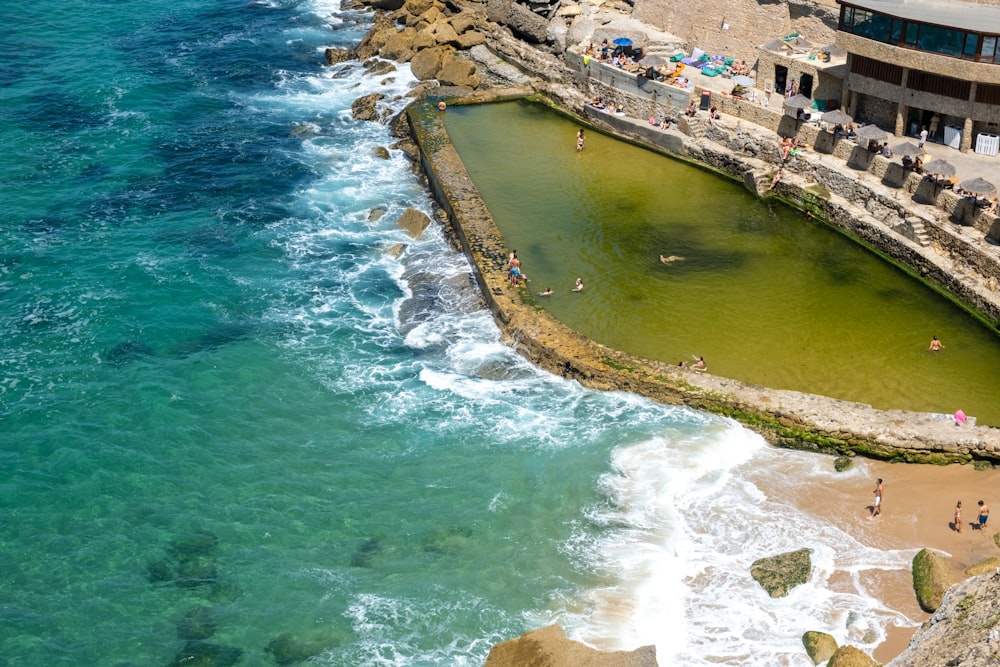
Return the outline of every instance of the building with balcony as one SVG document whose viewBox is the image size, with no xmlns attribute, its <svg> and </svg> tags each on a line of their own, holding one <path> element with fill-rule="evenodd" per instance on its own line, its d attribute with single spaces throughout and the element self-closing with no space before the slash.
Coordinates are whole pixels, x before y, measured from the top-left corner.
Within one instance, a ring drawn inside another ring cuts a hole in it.
<svg viewBox="0 0 1000 667">
<path fill-rule="evenodd" d="M 1000 5 L 975 3 L 958 0 L 837 0 L 841 6 L 836 45 L 848 53 L 842 96 L 848 113 L 858 119 L 876 123 L 898 135 L 915 136 L 925 125 L 932 134 L 931 139 L 964 151 L 974 148 L 978 152 L 996 154 L 1000 124 Z"/>
</svg>

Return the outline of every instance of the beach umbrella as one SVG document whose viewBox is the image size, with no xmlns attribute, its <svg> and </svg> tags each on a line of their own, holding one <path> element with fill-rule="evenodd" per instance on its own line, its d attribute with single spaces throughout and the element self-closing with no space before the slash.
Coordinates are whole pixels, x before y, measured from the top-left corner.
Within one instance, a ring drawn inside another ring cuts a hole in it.
<svg viewBox="0 0 1000 667">
<path fill-rule="evenodd" d="M 658 54 L 650 54 L 638 61 L 643 65 L 655 67 L 667 64 L 670 59 Z"/>
<path fill-rule="evenodd" d="M 755 80 L 751 77 L 744 75 L 737 75 L 732 78 L 733 83 L 742 87 L 746 88 L 755 87 Z"/>
<path fill-rule="evenodd" d="M 968 179 L 962 181 L 957 185 L 962 190 L 973 194 L 977 196 L 989 196 L 995 194 L 997 190 L 996 186 L 990 182 L 977 176 L 976 178 Z"/>
<path fill-rule="evenodd" d="M 904 142 L 891 148 L 894 155 L 903 156 L 918 157 L 924 154 L 923 148 L 917 146 L 910 142 Z"/>
<path fill-rule="evenodd" d="M 626 47 L 632 46 L 633 42 L 630 38 L 620 37 L 613 40 L 613 44 L 617 46 L 621 46 Z"/>
<path fill-rule="evenodd" d="M 807 109 L 813 107 L 813 101 L 810 99 L 800 94 L 796 94 L 784 100 L 784 107 L 791 109 Z"/>
<path fill-rule="evenodd" d="M 853 118 L 848 114 L 840 110 L 832 110 L 822 113 L 821 120 L 828 123 L 836 125 L 844 125 L 853 122 Z"/>
<path fill-rule="evenodd" d="M 924 166 L 924 171 L 930 174 L 941 177 L 949 178 L 954 176 L 956 172 L 955 166 L 943 159 L 938 158 L 933 160 Z"/>
<path fill-rule="evenodd" d="M 863 140 L 866 144 L 873 141 L 878 142 L 884 141 L 888 137 L 888 133 L 875 125 L 868 125 L 855 130 L 860 144 Z"/>
</svg>

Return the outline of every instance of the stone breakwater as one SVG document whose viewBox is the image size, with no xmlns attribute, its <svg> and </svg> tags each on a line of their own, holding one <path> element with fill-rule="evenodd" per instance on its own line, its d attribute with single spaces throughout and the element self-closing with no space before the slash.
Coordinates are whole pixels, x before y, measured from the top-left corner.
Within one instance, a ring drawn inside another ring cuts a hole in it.
<svg viewBox="0 0 1000 667">
<path fill-rule="evenodd" d="M 474 275 L 486 302 L 513 347 L 537 366 L 592 388 L 632 392 L 668 404 L 681 404 L 735 419 L 778 446 L 899 461 L 942 464 L 977 460 L 1000 461 L 1000 429 L 972 425 L 956 426 L 953 421 L 932 414 L 898 410 L 880 411 L 868 405 L 798 392 L 772 389 L 707 374 L 689 372 L 671 365 L 635 357 L 597 343 L 573 331 L 533 305 L 526 288 L 508 285 L 506 267 L 508 249 L 484 202 L 447 135 L 440 112 L 430 102 L 418 102 L 408 107 L 407 116 L 413 136 L 420 149 L 420 160 L 436 198 L 451 220 L 451 231 L 474 264 Z M 762 167 L 730 152 L 725 158 L 732 166 L 730 173 L 753 173 Z M 488 101 L 489 96 L 480 94 L 475 101 Z M 720 145 L 714 151 L 728 153 Z"/>
</svg>

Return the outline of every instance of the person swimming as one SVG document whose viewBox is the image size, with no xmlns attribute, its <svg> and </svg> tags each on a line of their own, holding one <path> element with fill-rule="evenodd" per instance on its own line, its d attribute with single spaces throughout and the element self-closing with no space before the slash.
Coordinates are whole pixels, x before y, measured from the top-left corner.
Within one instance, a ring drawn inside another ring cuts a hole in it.
<svg viewBox="0 0 1000 667">
<path fill-rule="evenodd" d="M 683 260 L 684 258 L 680 256 L 673 255 L 669 256 L 665 256 L 661 254 L 658 259 L 663 263 L 671 263 L 675 261 Z"/>
<path fill-rule="evenodd" d="M 552 291 L 551 287 L 546 287 L 546 289 L 538 294 L 540 296 L 551 296 L 553 293 L 553 289 Z"/>
<path fill-rule="evenodd" d="M 573 289 L 574 292 L 579 292 L 583 290 L 584 286 L 582 278 L 577 278 L 575 286 Z"/>
</svg>

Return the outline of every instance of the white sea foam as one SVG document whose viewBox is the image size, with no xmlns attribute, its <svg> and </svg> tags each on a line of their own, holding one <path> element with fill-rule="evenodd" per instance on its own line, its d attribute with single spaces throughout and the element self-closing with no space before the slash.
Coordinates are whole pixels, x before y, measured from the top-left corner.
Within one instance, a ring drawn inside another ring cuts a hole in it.
<svg viewBox="0 0 1000 667">
<path fill-rule="evenodd" d="M 908 569 L 913 552 L 873 550 L 821 519 L 801 512 L 780 498 L 770 497 L 745 478 L 748 471 L 761 467 L 785 471 L 790 483 L 808 484 L 810 476 L 820 474 L 813 456 L 767 448 L 759 437 L 741 428 L 720 424 L 706 434 L 691 437 L 673 433 L 619 449 L 614 456 L 614 471 L 602 480 L 609 504 L 594 509 L 590 517 L 602 529 L 594 539 L 582 533 L 567 549 L 610 577 L 612 583 L 585 593 L 583 611 L 559 610 L 572 636 L 602 646 L 624 649 L 654 643 L 661 664 L 808 665 L 799 637 L 807 628 L 831 633 L 840 641 L 872 649 L 884 639 L 887 625 L 912 626 L 914 622 L 865 593 L 859 574 L 876 570 Z M 811 548 L 814 567 L 810 580 L 783 598 L 773 599 L 749 576 L 750 565 L 758 558 L 805 547 Z M 827 585 L 838 571 L 852 576 L 857 593 L 836 592 Z"/>
</svg>

